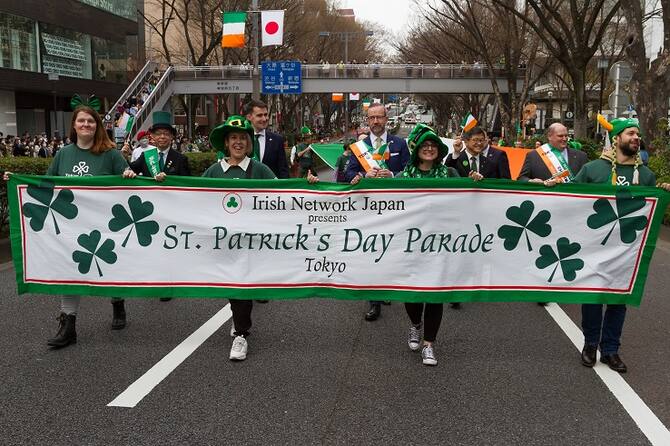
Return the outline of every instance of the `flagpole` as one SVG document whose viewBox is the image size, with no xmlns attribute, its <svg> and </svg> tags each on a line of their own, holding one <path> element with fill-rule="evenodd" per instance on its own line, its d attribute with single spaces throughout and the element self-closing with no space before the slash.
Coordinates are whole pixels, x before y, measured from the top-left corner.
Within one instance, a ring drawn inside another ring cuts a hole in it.
<svg viewBox="0 0 670 446">
<path fill-rule="evenodd" d="M 252 0 L 251 5 L 253 51 L 253 61 L 252 84 L 252 98 L 256 100 L 260 100 L 260 84 L 259 61 L 259 26 L 258 24 L 259 0 Z"/>
</svg>

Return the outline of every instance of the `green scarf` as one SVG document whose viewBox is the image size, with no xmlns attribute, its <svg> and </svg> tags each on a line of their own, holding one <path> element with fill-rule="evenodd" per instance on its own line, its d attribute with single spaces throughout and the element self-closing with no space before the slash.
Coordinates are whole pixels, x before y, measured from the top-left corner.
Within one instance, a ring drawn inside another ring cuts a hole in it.
<svg viewBox="0 0 670 446">
<path fill-rule="evenodd" d="M 427 172 L 419 170 L 414 164 L 408 164 L 403 171 L 400 176 L 404 178 L 441 178 L 450 177 L 449 170 L 447 166 L 439 164 Z"/>
</svg>

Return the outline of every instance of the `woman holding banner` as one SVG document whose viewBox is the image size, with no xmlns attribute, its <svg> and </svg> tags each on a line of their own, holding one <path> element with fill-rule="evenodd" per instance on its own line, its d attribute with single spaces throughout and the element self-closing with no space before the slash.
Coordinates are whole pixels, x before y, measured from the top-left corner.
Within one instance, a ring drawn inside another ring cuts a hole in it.
<svg viewBox="0 0 670 446">
<path fill-rule="evenodd" d="M 101 119 L 97 111 L 100 106 L 100 101 L 92 95 L 86 103 L 78 95 L 71 100 L 71 105 L 74 110 L 70 128 L 70 139 L 74 142 L 60 149 L 48 168 L 46 175 L 51 176 L 86 176 L 121 175 L 128 166 L 126 162 L 112 141 L 108 137 Z M 80 296 L 62 296 L 60 304 L 59 325 L 57 334 L 52 338 L 48 339 L 47 344 L 54 348 L 61 348 L 77 342 L 76 321 L 80 300 Z M 113 312 L 112 329 L 116 330 L 124 328 L 126 324 L 126 316 L 124 304 L 124 300 L 119 298 L 112 298 Z M 10 172 L 5 172 L 4 179 L 8 181 Z"/>
<path fill-rule="evenodd" d="M 254 130 L 250 122 L 241 116 L 232 115 L 223 123 L 215 127 L 211 132 L 209 138 L 210 143 L 215 150 L 223 151 L 225 157 L 209 167 L 201 176 L 212 178 L 241 179 L 277 179 L 271 169 L 262 163 L 250 158 L 253 147 L 252 140 L 254 136 Z M 251 317 L 253 301 L 244 299 L 230 299 L 233 322 L 233 329 L 231 333 L 234 337 L 229 357 L 230 360 L 241 361 L 246 359 L 248 348 L 247 337 L 252 324 Z"/>
<path fill-rule="evenodd" d="M 423 124 L 418 124 L 408 136 L 408 143 L 411 153 L 411 158 L 404 170 L 396 176 L 400 178 L 438 178 L 459 177 L 458 173 L 454 168 L 443 165 L 442 161 L 448 153 L 448 148 L 433 129 Z M 433 347 L 442 320 L 443 308 L 443 303 L 422 303 L 406 302 L 405 307 L 411 322 L 408 337 L 408 346 L 413 352 L 421 349 L 422 363 L 429 366 L 437 366 L 437 361 Z M 474 170 L 469 176 L 475 181 L 481 180 L 483 176 Z M 423 344 L 421 340 L 421 330 L 423 324 Z"/>
</svg>

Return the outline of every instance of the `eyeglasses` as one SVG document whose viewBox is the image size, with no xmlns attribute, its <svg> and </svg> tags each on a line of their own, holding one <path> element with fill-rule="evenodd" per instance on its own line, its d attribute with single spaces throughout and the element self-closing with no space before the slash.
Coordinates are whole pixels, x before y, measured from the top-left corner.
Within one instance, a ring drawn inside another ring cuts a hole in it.
<svg viewBox="0 0 670 446">
<path fill-rule="evenodd" d="M 387 116 L 369 116 L 366 118 L 370 121 L 378 120 L 382 120 L 387 119 Z"/>
<path fill-rule="evenodd" d="M 482 139 L 476 138 L 478 139 L 473 138 L 469 140 L 469 141 L 475 144 L 482 144 L 486 143 L 486 139 Z"/>
</svg>

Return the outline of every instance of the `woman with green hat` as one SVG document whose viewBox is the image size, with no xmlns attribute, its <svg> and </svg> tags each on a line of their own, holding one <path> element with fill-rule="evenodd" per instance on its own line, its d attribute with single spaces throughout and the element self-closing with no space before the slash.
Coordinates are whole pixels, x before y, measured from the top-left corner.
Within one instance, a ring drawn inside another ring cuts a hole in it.
<svg viewBox="0 0 670 446">
<path fill-rule="evenodd" d="M 448 148 L 432 128 L 423 124 L 417 124 L 408 137 L 408 146 L 411 153 L 410 160 L 404 170 L 396 176 L 403 178 L 438 178 L 459 177 L 458 173 L 454 168 L 445 166 L 441 161 L 448 155 Z M 443 303 L 422 303 L 406 302 L 405 307 L 411 322 L 408 337 L 408 346 L 413 351 L 421 350 L 422 364 L 432 366 L 438 365 L 433 346 L 442 321 Z M 475 181 L 481 180 L 483 176 L 474 170 L 469 176 Z M 421 330 L 423 324 L 423 343 L 421 343 Z"/>
<path fill-rule="evenodd" d="M 201 176 L 212 178 L 243 179 L 276 179 L 274 173 L 264 164 L 249 157 L 253 149 L 252 140 L 254 133 L 251 123 L 242 116 L 232 115 L 225 122 L 215 127 L 209 135 L 210 144 L 216 149 L 224 152 L 224 158 L 209 167 Z M 234 330 L 233 333 L 234 337 L 229 357 L 232 360 L 240 361 L 246 359 L 248 348 L 247 337 L 252 324 L 251 315 L 253 304 L 253 300 L 230 299 Z"/>
</svg>

